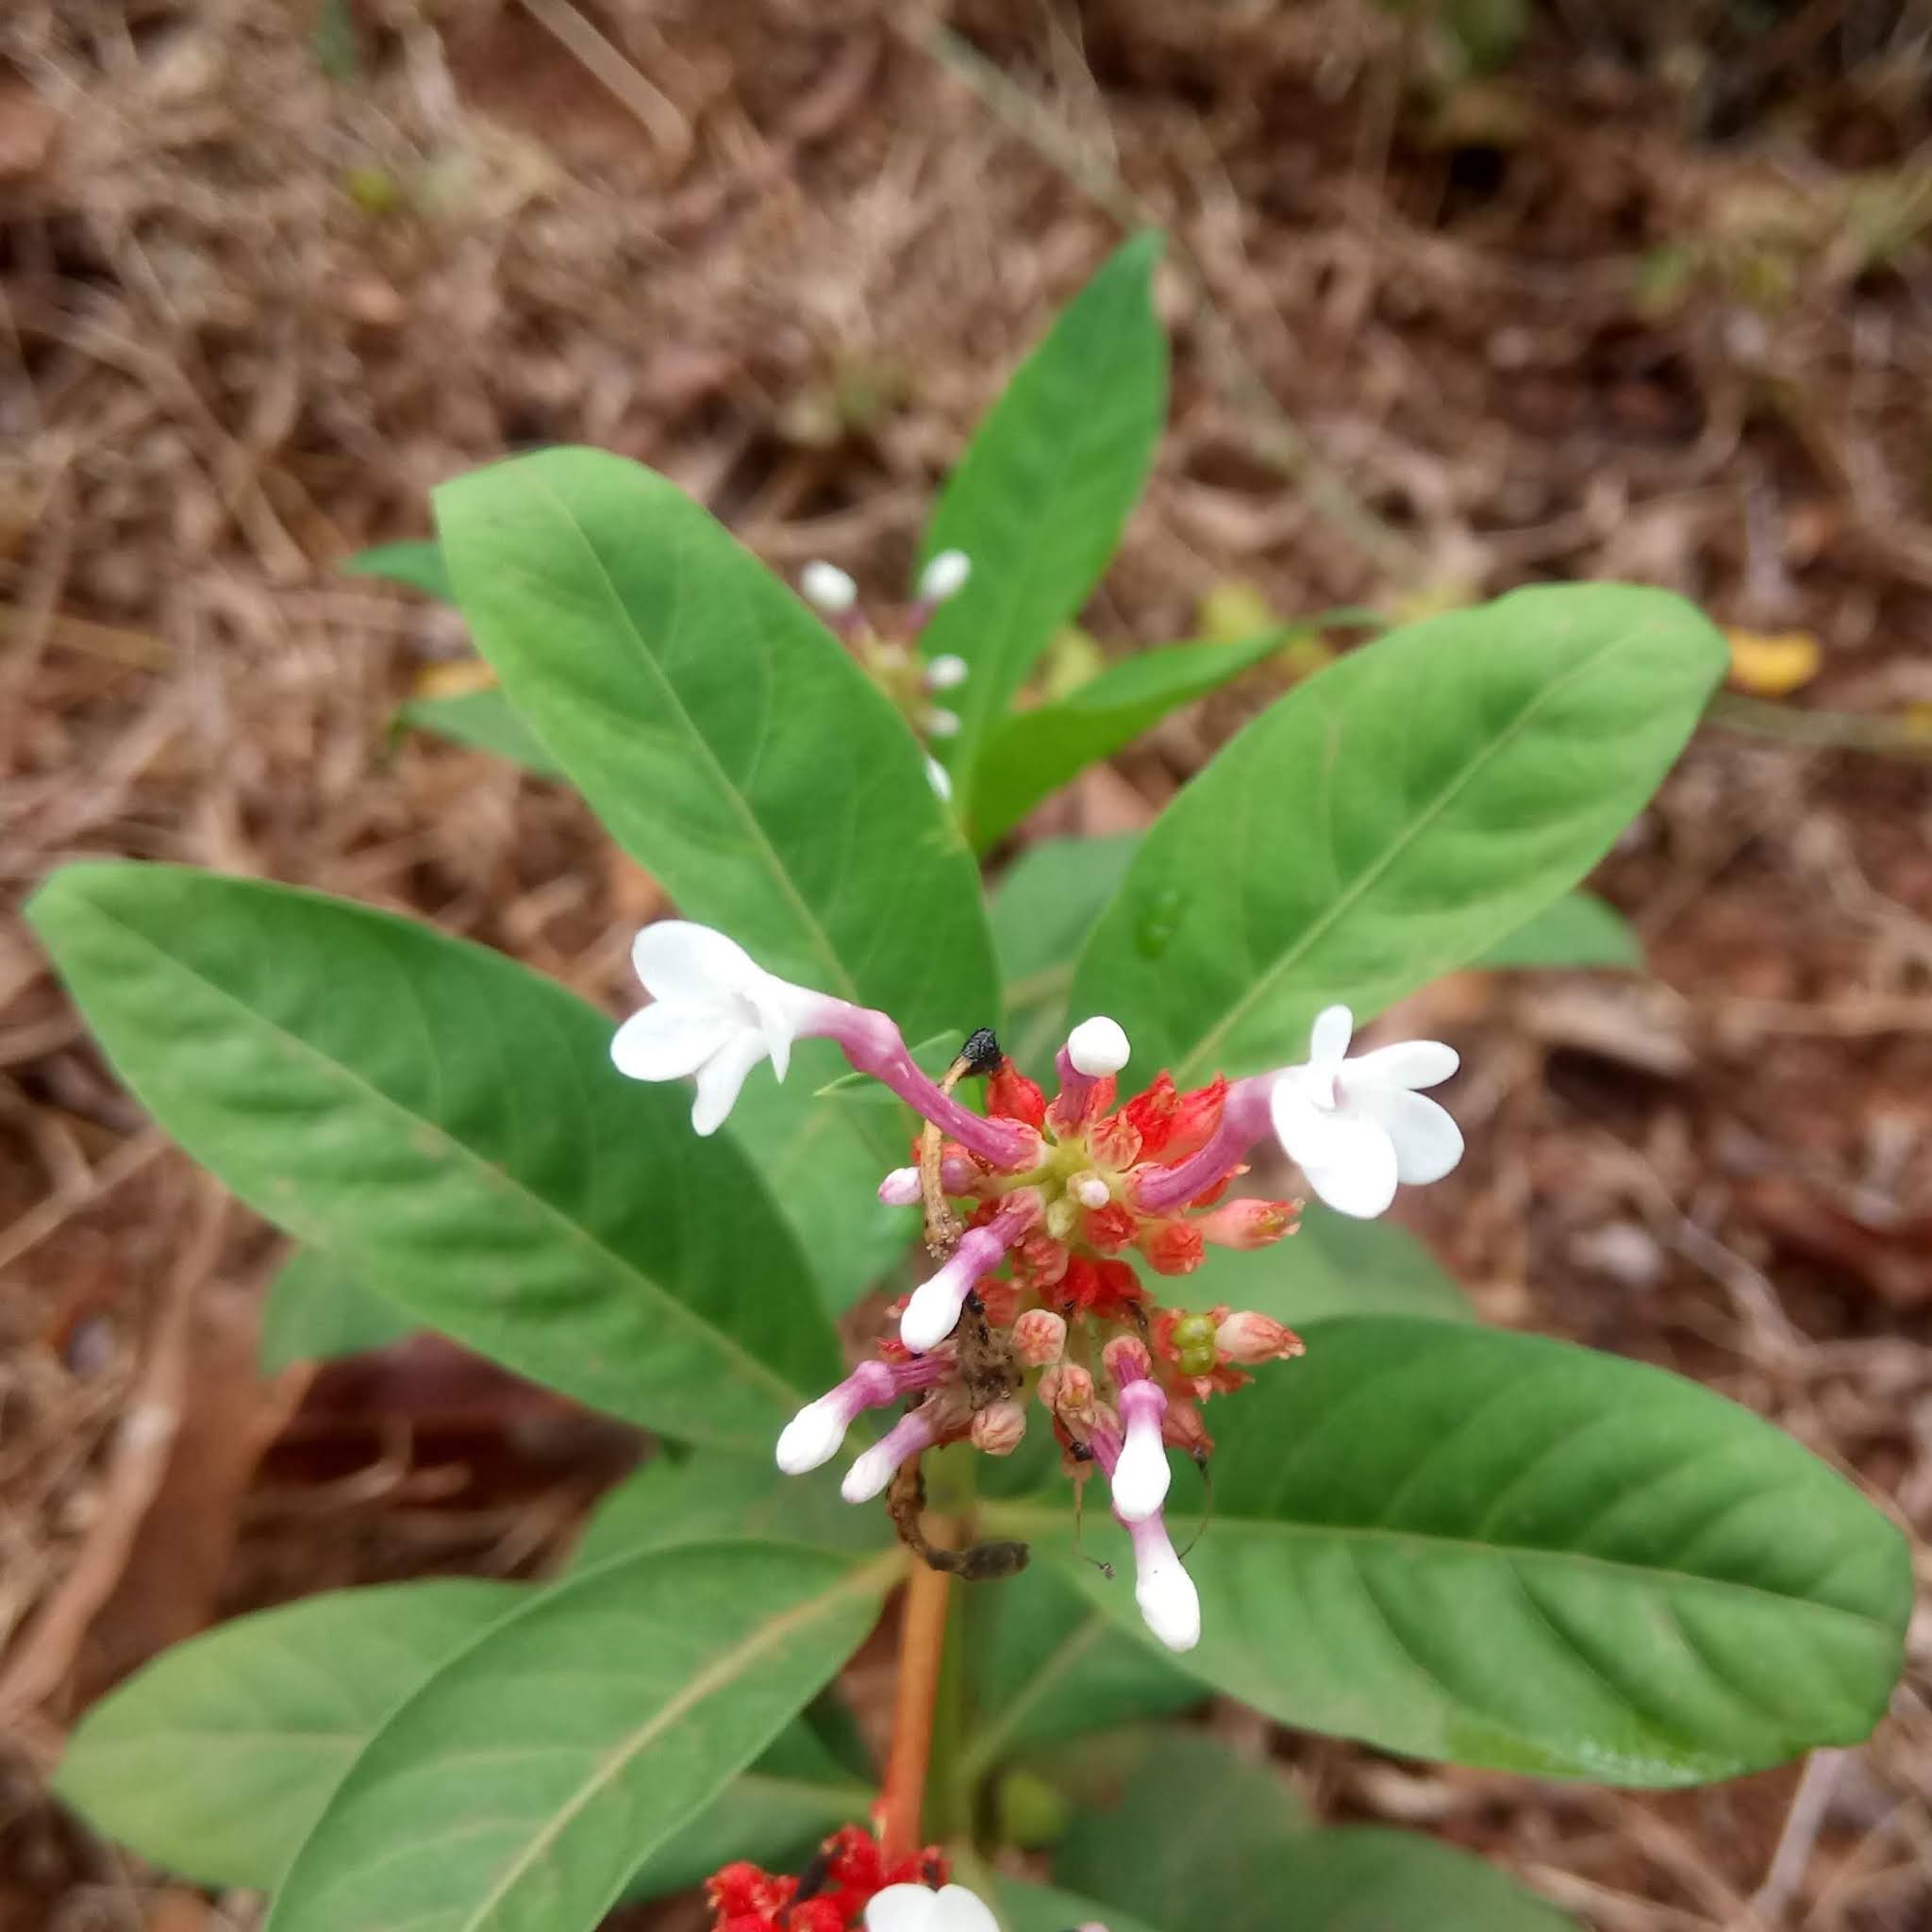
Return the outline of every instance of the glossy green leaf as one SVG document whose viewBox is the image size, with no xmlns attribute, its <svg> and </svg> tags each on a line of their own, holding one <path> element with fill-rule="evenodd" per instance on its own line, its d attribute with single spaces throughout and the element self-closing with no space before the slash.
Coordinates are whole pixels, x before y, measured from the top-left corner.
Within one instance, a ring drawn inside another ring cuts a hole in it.
<svg viewBox="0 0 1932 1932">
<path fill-rule="evenodd" d="M 1386 1750 L 1542 1774 L 1654 1787 L 1708 1781 L 1786 1760 L 1811 1747 L 1859 1741 L 1882 1714 L 1897 1674 L 1912 1589 L 1907 1549 L 1896 1529 L 1832 1470 L 1749 1411 L 1659 1370 L 1538 1338 L 1442 1322 L 1343 1319 L 1310 1325 L 1306 1358 L 1264 1371 L 1255 1385 L 1215 1405 L 1214 1520 L 1188 1560 L 1203 1597 L 1205 1636 L 1183 1665 L 1285 1723 L 1363 1740 Z M 1132 1592 L 1075 1562 L 1070 1571 L 1113 1616 L 1137 1628 Z M 987 1512 L 998 1534 L 1051 1535 L 1052 1512 L 1003 1504 Z M 1119 1540 L 1089 1520 L 1090 1553 Z"/>
<path fill-rule="evenodd" d="M 1178 1081 L 1249 1073 L 1305 1058 L 1313 1014 L 1339 1000 L 1364 1019 L 1434 975 L 1474 959 L 1581 877 L 1643 804 L 1679 752 L 1728 656 L 1721 635 L 1689 605 L 1663 591 L 1614 585 L 1524 590 L 1485 607 L 1432 618 L 1360 647 L 1256 718 L 1181 793 L 1146 836 L 1125 883 L 1087 943 L 1073 1004 L 1118 1017 L 1134 1041 L 1137 1067 L 1170 1066 Z"/>
<path fill-rule="evenodd" d="M 299 1249 L 286 1260 L 269 1285 L 263 1308 L 258 1353 L 263 1373 L 274 1374 L 298 1361 L 326 1360 L 386 1346 L 414 1333 L 420 1324 L 400 1308 L 371 1291 L 354 1275 L 314 1250 Z"/>
<path fill-rule="evenodd" d="M 1208 1247 L 1202 1267 L 1174 1286 L 1168 1299 L 1197 1308 L 1220 1304 L 1259 1311 L 1296 1328 L 1325 1317 L 1348 1315 L 1407 1316 L 1464 1322 L 1475 1319 L 1466 1295 L 1414 1235 L 1388 1221 L 1360 1220 L 1339 1214 L 1310 1200 L 1302 1210 L 1300 1232 L 1273 1246 L 1256 1251 Z"/>
<path fill-rule="evenodd" d="M 624 1556 L 690 1541 L 734 1539 L 783 1540 L 848 1552 L 877 1550 L 891 1541 L 891 1526 L 881 1508 L 846 1504 L 839 1491 L 840 1469 L 828 1467 L 803 1476 L 789 1476 L 776 1470 L 770 1453 L 754 1457 L 703 1452 L 682 1458 L 656 1457 L 608 1491 L 592 1513 L 571 1564 L 577 1571 Z"/>
<path fill-rule="evenodd" d="M 999 1881 L 997 1895 L 999 1914 L 1008 1932 L 1074 1932 L 1076 1928 L 1105 1921 L 1106 1932 L 1168 1932 L 1168 1928 L 1118 1907 L 1104 1907 L 1064 1890 L 1004 1876 Z"/>
<path fill-rule="evenodd" d="M 376 577 L 402 584 L 445 602 L 453 601 L 453 591 L 440 546 L 434 540 L 409 540 L 374 546 L 346 558 L 338 566 L 344 574 Z"/>
<path fill-rule="evenodd" d="M 1313 1828 L 1278 1772 L 1203 1733 L 1170 1729 L 1143 1734 L 1109 1749 L 1111 1786 L 1092 1790 L 1054 1858 L 1056 1879 L 1092 1897 L 1108 1924 L 1123 1905 L 1145 1915 L 1169 1932 L 1574 1932 L 1573 1921 L 1479 1859 L 1419 1835 L 1374 1827 Z"/>
<path fill-rule="evenodd" d="M 1612 907 L 1588 893 L 1579 891 L 1564 895 L 1538 912 L 1524 925 L 1487 949 L 1474 963 L 1484 969 L 1614 968 L 1641 971 L 1645 963 L 1641 944 L 1633 929 Z"/>
<path fill-rule="evenodd" d="M 618 1558 L 545 1591 L 458 1655 L 394 1712 L 356 1759 L 287 1874 L 269 1922 L 275 1932 L 394 1932 L 404 1924 L 446 1932 L 498 1932 L 541 1924 L 549 1932 L 590 1932 L 643 1860 L 698 1816 L 831 1676 L 866 1634 L 900 1562 L 896 1555 L 860 1564 L 788 1545 L 744 1543 L 687 1545 Z"/>
<path fill-rule="evenodd" d="M 1009 381 L 946 485 L 922 545 L 923 560 L 950 548 L 965 552 L 974 566 L 966 587 L 938 609 L 921 643 L 926 655 L 958 654 L 972 668 L 967 681 L 948 697 L 961 721 L 961 731 L 941 748 L 954 777 L 956 808 L 970 824 L 976 814 L 977 764 L 983 743 L 1054 634 L 1080 609 L 1107 565 L 1151 467 L 1167 404 L 1167 347 L 1150 293 L 1159 238 L 1145 234 L 1127 242 L 1101 268 Z"/>
<path fill-rule="evenodd" d="M 1052 1565 L 1037 1564 L 995 1587 L 968 1595 L 974 1720 L 961 1755 L 962 1774 L 975 1778 L 1017 1756 L 1093 1730 L 1185 1708 L 1203 1700 L 1202 1686 L 1157 1652 L 1130 1638 L 1095 1607 Z"/>
<path fill-rule="evenodd" d="M 165 1869 L 210 1886 L 273 1890 L 363 1743 L 433 1670 L 528 1598 L 520 1586 L 454 1579 L 328 1593 L 228 1623 L 172 1648 L 88 1712 L 70 1740 L 56 1780 L 57 1792 L 100 1831 Z"/>
<path fill-rule="evenodd" d="M 375 910 L 303 891 L 172 867 L 91 862 L 64 869 L 33 900 L 28 914 L 117 1071 L 159 1122 L 241 1196 L 398 1307 L 508 1367 L 632 1421 L 699 1442 L 760 1450 L 797 1406 L 837 1377 L 840 1353 L 794 1244 L 744 1158 L 726 1139 L 693 1136 L 683 1091 L 624 1080 L 608 1064 L 609 1023 L 569 993 L 500 955 Z"/>
<path fill-rule="evenodd" d="M 1064 699 L 1009 714 L 991 726 L 975 768 L 972 798 L 974 837 L 982 849 L 994 843 L 1041 801 L 1089 765 L 1108 758 L 1175 710 L 1217 690 L 1279 651 L 1292 633 L 1279 629 L 1231 643 L 1191 642 L 1142 651 L 1111 667 Z"/>
<path fill-rule="evenodd" d="M 737 1775 L 709 1806 L 651 1856 L 625 1886 L 625 1898 L 641 1901 L 695 1886 L 728 1862 L 744 1858 L 772 1870 L 800 1870 L 821 1840 L 843 1824 L 866 1822 L 876 1796 L 875 1786 L 857 1779 L 829 1754 L 802 1719 L 787 1726 L 750 1769 Z"/>
<path fill-rule="evenodd" d="M 663 883 L 686 916 L 725 930 L 771 973 L 890 1012 L 910 1040 L 955 1027 L 962 1037 L 997 1014 L 991 950 L 972 858 L 930 785 L 920 750 L 892 706 L 804 605 L 680 490 L 641 467 L 593 450 L 556 449 L 497 464 L 444 485 L 435 499 L 442 545 L 462 608 L 505 690 L 624 848 Z"/>
<path fill-rule="evenodd" d="M 406 702 L 396 714 L 399 725 L 424 730 L 460 745 L 486 752 L 537 776 L 555 779 L 564 776 L 560 766 L 499 690 L 488 689 L 445 696 L 418 698 Z"/>
</svg>

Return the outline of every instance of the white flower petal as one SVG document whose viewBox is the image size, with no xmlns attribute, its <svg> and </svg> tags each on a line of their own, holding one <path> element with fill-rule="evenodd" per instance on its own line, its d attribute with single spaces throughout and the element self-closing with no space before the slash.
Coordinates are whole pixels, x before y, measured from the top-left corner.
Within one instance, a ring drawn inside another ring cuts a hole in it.
<svg viewBox="0 0 1932 1932">
<path fill-rule="evenodd" d="M 1308 1154 L 1296 1157 L 1309 1186 L 1327 1206 L 1353 1218 L 1372 1219 L 1385 1212 L 1393 1199 L 1398 1180 L 1398 1164 L 1394 1145 L 1380 1121 L 1352 1110 L 1328 1116 L 1323 1140 Z"/>
<path fill-rule="evenodd" d="M 1333 1111 L 1318 1107 L 1308 1091 L 1312 1070 L 1298 1068 L 1285 1071 L 1275 1081 L 1270 1092 L 1270 1114 L 1275 1133 L 1289 1158 L 1303 1166 L 1321 1157 L 1327 1127 L 1334 1118 Z"/>
<path fill-rule="evenodd" d="M 904 1457 L 889 1433 L 888 1437 L 867 1448 L 855 1461 L 841 1483 L 841 1495 L 847 1503 L 861 1504 L 881 1494 L 891 1480 Z"/>
<path fill-rule="evenodd" d="M 1310 1065 L 1319 1074 L 1331 1074 L 1336 1071 L 1347 1052 L 1353 1034 L 1352 1011 L 1346 1006 L 1337 1005 L 1322 1009 L 1313 1023 L 1310 1038 Z"/>
<path fill-rule="evenodd" d="M 718 999 L 723 995 L 741 991 L 764 976 L 751 957 L 722 932 L 691 922 L 667 919 L 642 928 L 632 945 L 632 962 L 641 983 L 658 999 Z"/>
<path fill-rule="evenodd" d="M 908 1166 L 891 1171 L 878 1185 L 878 1197 L 883 1205 L 900 1207 L 913 1205 L 921 1199 L 921 1178 L 917 1168 Z"/>
<path fill-rule="evenodd" d="M 957 1328 L 973 1279 L 949 1264 L 915 1289 L 900 1320 L 899 1340 L 914 1354 L 925 1354 L 937 1347 Z"/>
<path fill-rule="evenodd" d="M 933 790 L 942 802 L 950 802 L 953 795 L 952 782 L 946 769 L 935 759 L 928 757 L 925 760 L 926 776 Z"/>
<path fill-rule="evenodd" d="M 1090 1078 L 1117 1074 L 1128 1061 L 1131 1051 L 1128 1037 L 1117 1022 L 1105 1015 L 1096 1015 L 1079 1024 L 1071 1032 L 1065 1044 L 1069 1059 L 1077 1072 Z"/>
<path fill-rule="evenodd" d="M 961 720 L 956 712 L 947 708 L 935 707 L 928 711 L 925 718 L 925 727 L 929 738 L 947 739 L 958 735 L 961 728 Z"/>
<path fill-rule="evenodd" d="M 658 1002 L 643 1008 L 621 1024 L 611 1041 L 611 1058 L 620 1072 L 632 1079 L 658 1081 L 680 1077 L 695 1072 L 724 1045 L 735 1029 L 729 1010 L 708 1003 Z"/>
<path fill-rule="evenodd" d="M 1408 1185 L 1425 1185 L 1441 1178 L 1456 1167 L 1464 1153 L 1464 1139 L 1454 1118 L 1436 1101 L 1401 1088 L 1386 1088 L 1363 1094 L 1358 1102 L 1362 1109 L 1377 1122 L 1393 1146 L 1398 1180 Z"/>
<path fill-rule="evenodd" d="M 864 1923 L 868 1932 L 938 1932 L 939 1894 L 921 1885 L 898 1884 L 885 1888 L 874 1894 L 864 1909 Z"/>
<path fill-rule="evenodd" d="M 968 1889 L 957 1884 L 947 1884 L 935 1894 L 936 1909 L 928 1923 L 929 1932 L 1000 1932 L 997 1920 L 988 1906 Z"/>
<path fill-rule="evenodd" d="M 1411 1041 L 1393 1043 L 1369 1052 L 1350 1060 L 1342 1072 L 1343 1090 L 1352 1092 L 1360 1085 L 1372 1084 L 1408 1090 L 1432 1087 L 1451 1077 L 1460 1065 L 1457 1050 L 1440 1041 Z"/>
<path fill-rule="evenodd" d="M 1174 1550 L 1163 1526 L 1141 1525 L 1136 1536 L 1136 1600 L 1147 1627 L 1163 1645 L 1175 1652 L 1185 1652 L 1198 1645 L 1201 1632 L 1200 1604 L 1196 1587 Z"/>
<path fill-rule="evenodd" d="M 924 669 L 924 683 L 927 690 L 935 692 L 955 689 L 964 683 L 970 675 L 970 667 L 966 659 L 958 654 L 946 653 L 928 659 Z"/>
<path fill-rule="evenodd" d="M 698 1071 L 696 1094 L 691 1116 L 693 1130 L 702 1137 L 715 1132 L 727 1117 L 751 1069 L 766 1057 L 766 1041 L 756 1030 L 748 1029 L 733 1037 Z"/>
</svg>

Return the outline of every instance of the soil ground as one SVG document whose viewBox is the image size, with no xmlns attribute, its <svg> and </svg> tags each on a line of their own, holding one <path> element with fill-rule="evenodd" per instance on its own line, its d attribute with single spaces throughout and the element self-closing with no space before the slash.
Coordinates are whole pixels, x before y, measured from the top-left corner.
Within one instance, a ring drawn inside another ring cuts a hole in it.
<svg viewBox="0 0 1932 1932">
<path fill-rule="evenodd" d="M 314 884 L 430 917 L 614 1003 L 629 932 L 660 903 L 567 795 L 476 755 L 389 732 L 394 704 L 465 643 L 447 614 L 332 569 L 361 543 L 423 532 L 431 484 L 506 447 L 584 440 L 667 471 L 782 571 L 825 556 L 880 590 L 901 581 L 929 494 L 1011 362 L 1123 229 L 1151 220 L 1174 238 L 1159 288 L 1175 341 L 1174 418 L 1146 502 L 1088 624 L 1107 647 L 1190 635 L 1209 599 L 1291 614 L 1348 604 L 1413 609 L 1546 578 L 1622 577 L 1681 589 L 1729 626 L 1816 646 L 1816 674 L 1751 714 L 1711 725 L 1594 882 L 1643 934 L 1652 974 L 1455 979 L 1417 1004 L 1463 1051 L 1468 1162 L 1416 1205 L 1416 1224 L 1491 1317 L 1670 1364 L 1765 1412 L 1837 1462 L 1923 1538 L 1932 1520 L 1932 18 L 1923 3 L 1379 5 L 965 0 L 949 12 L 868 1 L 19 0 L 0 19 L 0 1928 L 193 1928 L 252 1922 L 127 1863 L 60 1818 L 41 1782 L 89 1694 L 220 1613 L 339 1583 L 443 1573 L 538 1574 L 632 1448 L 620 1435 L 435 1344 L 263 1384 L 249 1364 L 272 1237 L 217 1200 L 113 1084 L 13 912 L 52 864 L 82 852 L 175 858 Z M 1921 1932 L 1932 1920 L 1932 1643 L 1922 1617 L 1894 1712 L 1866 1747 L 1667 1800 L 1402 1764 L 1340 1743 L 1269 1740 L 1324 1816 L 1408 1822 L 1485 1852 L 1606 1932 Z M 1087 779 L 1022 835 L 1140 824 L 1281 678 L 1266 671 Z M 186 1418 L 171 1448 L 121 1424 L 153 1407 Z"/>
</svg>

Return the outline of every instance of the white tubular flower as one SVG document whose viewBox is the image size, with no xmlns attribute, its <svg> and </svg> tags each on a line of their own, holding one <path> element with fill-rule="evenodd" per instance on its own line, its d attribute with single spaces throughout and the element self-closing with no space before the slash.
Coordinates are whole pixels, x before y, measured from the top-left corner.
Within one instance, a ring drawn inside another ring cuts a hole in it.
<svg viewBox="0 0 1932 1932">
<path fill-rule="evenodd" d="M 934 791 L 942 802 L 950 803 L 953 796 L 953 788 L 949 774 L 938 761 L 928 757 L 925 760 L 925 770 L 928 780 Z"/>
<path fill-rule="evenodd" d="M 917 594 L 922 601 L 936 604 L 946 601 L 963 588 L 971 575 L 971 561 L 966 554 L 956 548 L 937 553 L 926 564 L 919 580 Z"/>
<path fill-rule="evenodd" d="M 1130 1043 L 1124 1031 L 1113 1019 L 1099 1014 L 1081 1023 L 1072 1030 L 1065 1045 L 1070 1063 L 1079 1074 L 1093 1078 L 1120 1073 L 1130 1058 Z"/>
<path fill-rule="evenodd" d="M 944 708 L 933 708 L 926 713 L 925 727 L 929 737 L 943 739 L 957 736 L 961 728 L 961 721 L 957 713 Z"/>
<path fill-rule="evenodd" d="M 1300 1166 L 1313 1191 L 1334 1209 L 1357 1218 L 1374 1218 L 1388 1209 L 1399 1182 L 1419 1186 L 1441 1178 L 1457 1165 L 1465 1146 L 1459 1130 L 1446 1110 L 1416 1091 L 1446 1080 L 1460 1064 L 1456 1050 L 1439 1041 L 1403 1041 L 1346 1059 L 1354 1024 L 1348 1008 L 1334 1006 L 1319 1014 L 1312 1027 L 1309 1062 L 1282 1072 L 1270 1091 L 1271 1121 L 1287 1155 Z"/>
<path fill-rule="evenodd" d="M 941 691 L 955 689 L 964 683 L 970 674 L 970 668 L 963 657 L 949 653 L 936 656 L 927 662 L 924 668 L 924 686 L 930 691 Z"/>
<path fill-rule="evenodd" d="M 857 598 L 857 584 L 848 574 L 828 562 L 819 559 L 807 564 L 800 575 L 800 591 L 805 599 L 828 617 L 841 615 L 853 608 Z"/>
<path fill-rule="evenodd" d="M 865 1932 L 1000 1932 L 997 1918 L 984 1902 L 961 1885 L 949 1884 L 936 1890 L 915 1884 L 895 1884 L 876 1891 L 864 1909 Z"/>
<path fill-rule="evenodd" d="M 1158 1514 L 1129 1527 L 1136 1566 L 1136 1600 L 1147 1627 L 1162 1644 L 1177 1654 L 1197 1646 L 1201 1633 L 1201 1612 L 1197 1590 L 1174 1551 L 1161 1517 Z"/>
<path fill-rule="evenodd" d="M 619 1071 L 632 1078 L 658 1082 L 695 1074 L 698 1081 L 691 1125 L 699 1135 L 710 1135 L 724 1122 L 751 1068 L 769 1057 L 777 1079 L 785 1078 L 791 1043 L 824 1011 L 826 997 L 766 974 L 728 937 L 706 926 L 676 920 L 656 923 L 640 932 L 632 950 L 634 968 L 654 1002 L 621 1024 L 611 1042 L 611 1057 Z"/>
<path fill-rule="evenodd" d="M 921 1199 L 921 1183 L 917 1167 L 904 1167 L 890 1172 L 880 1183 L 877 1191 L 878 1198 L 882 1204 L 890 1206 L 910 1206 Z"/>
</svg>

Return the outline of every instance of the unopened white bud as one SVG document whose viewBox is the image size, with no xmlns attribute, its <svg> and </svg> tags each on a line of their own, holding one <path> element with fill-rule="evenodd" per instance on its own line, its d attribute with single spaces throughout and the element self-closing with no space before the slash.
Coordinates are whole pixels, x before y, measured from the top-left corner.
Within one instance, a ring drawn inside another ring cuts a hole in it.
<svg viewBox="0 0 1932 1932">
<path fill-rule="evenodd" d="M 800 575 L 800 590 L 807 601 L 826 615 L 840 615 L 852 608 L 857 599 L 857 584 L 848 574 L 829 562 L 818 560 L 806 565 Z"/>
<path fill-rule="evenodd" d="M 1090 1209 L 1097 1210 L 1107 1206 L 1111 1197 L 1109 1187 L 1099 1175 L 1091 1173 L 1075 1175 L 1069 1184 L 1070 1191 L 1084 1206 Z"/>
<path fill-rule="evenodd" d="M 950 803 L 953 795 L 953 788 L 949 774 L 937 760 L 927 757 L 925 760 L 926 776 L 934 791 L 942 802 Z"/>
<path fill-rule="evenodd" d="M 918 594 L 922 600 L 933 603 L 942 602 L 957 594 L 969 579 L 972 568 L 970 559 L 965 553 L 957 549 L 948 549 L 935 555 L 925 566 L 919 580 Z"/>
<path fill-rule="evenodd" d="M 856 1504 L 869 1501 L 882 1493 L 896 1472 L 902 1457 L 890 1437 L 866 1450 L 857 1458 L 841 1482 L 841 1495 L 846 1502 Z"/>
<path fill-rule="evenodd" d="M 967 661 L 960 656 L 949 653 L 938 656 L 929 660 L 924 669 L 924 681 L 927 691 L 938 691 L 956 689 L 966 681 L 970 671 Z"/>
<path fill-rule="evenodd" d="M 957 736 L 961 727 L 961 722 L 957 712 L 941 708 L 933 708 L 928 711 L 925 721 L 925 728 L 930 736 L 942 739 Z"/>
<path fill-rule="evenodd" d="M 1068 1039 L 1066 1048 L 1070 1061 L 1077 1072 L 1091 1078 L 1117 1074 L 1130 1058 L 1130 1043 L 1123 1028 L 1111 1018 L 1102 1015 L 1090 1018 L 1074 1028 Z"/>
<path fill-rule="evenodd" d="M 1152 1634 L 1170 1650 L 1183 1653 L 1198 1645 L 1201 1633 L 1201 1615 L 1198 1592 L 1158 1519 L 1138 1526 L 1135 1537 L 1137 1569 L 1136 1598 L 1143 1619 Z"/>
<path fill-rule="evenodd" d="M 785 1427 L 776 1443 L 775 1457 L 777 1466 L 785 1474 L 801 1474 L 822 1466 L 837 1454 L 846 1434 L 848 1420 L 841 1407 L 829 1398 L 822 1398 L 803 1407 Z"/>
<path fill-rule="evenodd" d="M 921 1184 L 919 1171 L 913 1167 L 902 1167 L 888 1174 L 879 1185 L 877 1194 L 882 1204 L 894 1207 L 914 1205 L 921 1199 Z"/>
</svg>

